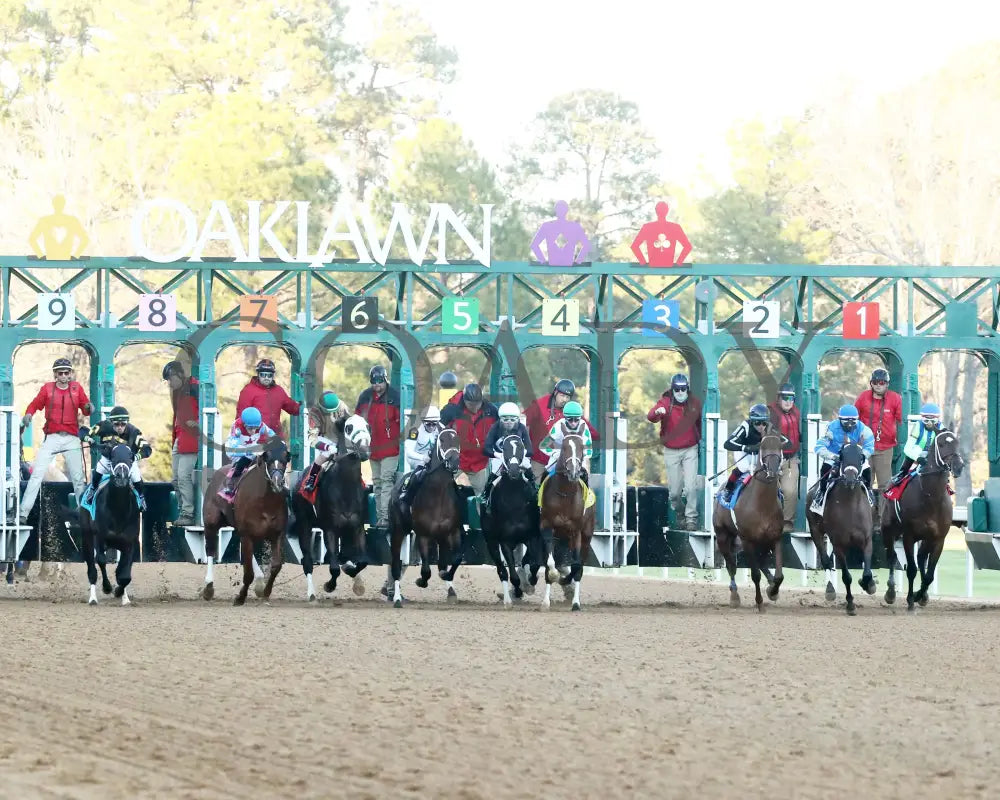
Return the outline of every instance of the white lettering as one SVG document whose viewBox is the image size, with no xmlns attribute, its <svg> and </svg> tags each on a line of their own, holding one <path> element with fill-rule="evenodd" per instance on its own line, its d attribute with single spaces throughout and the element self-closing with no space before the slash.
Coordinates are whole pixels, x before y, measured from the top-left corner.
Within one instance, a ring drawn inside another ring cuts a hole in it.
<svg viewBox="0 0 1000 800">
<path fill-rule="evenodd" d="M 260 225 L 260 213 L 261 201 L 248 201 L 248 222 L 249 230 L 247 256 L 247 260 L 253 262 L 260 261 L 260 239 L 261 235 L 279 259 L 285 262 L 289 262 L 293 259 L 282 243 L 277 240 L 272 230 L 273 226 L 287 208 L 291 205 L 290 201 L 279 201 L 275 210 L 265 221 L 263 226 Z"/>
<path fill-rule="evenodd" d="M 310 205 L 310 201 L 296 201 L 297 223 L 297 248 L 296 259 L 300 262 L 310 261 L 308 237 L 309 239 L 309 227 L 308 212 Z"/>
<path fill-rule="evenodd" d="M 483 235 L 481 248 L 468 229 L 450 206 L 443 204 L 431 204 L 438 209 L 439 231 L 437 265 L 445 265 L 449 263 L 446 256 L 446 230 L 448 222 L 462 240 L 469 248 L 473 258 L 483 265 L 489 268 L 491 261 L 491 216 L 493 204 L 480 204 L 483 214 Z"/>
<path fill-rule="evenodd" d="M 191 250 L 194 245 L 198 231 L 196 218 L 187 206 L 180 202 L 169 198 L 158 198 L 143 202 L 133 216 L 132 221 L 132 241 L 136 256 L 158 263 L 170 263 L 184 258 Z M 182 218 L 185 229 L 183 244 L 175 250 L 165 254 L 156 253 L 149 248 L 144 233 L 144 226 L 148 213 L 155 208 L 161 208 L 177 212 Z"/>
<path fill-rule="evenodd" d="M 424 230 L 419 249 L 413 235 L 410 215 L 404 204 L 392 203 L 393 212 L 384 242 L 380 244 L 374 223 L 369 214 L 364 214 L 363 219 L 373 260 L 384 267 L 389 255 L 397 227 L 402 234 L 409 259 L 416 264 L 421 264 L 425 257 L 432 233 L 437 212 L 436 204 L 432 204 L 429 218 Z"/>
<path fill-rule="evenodd" d="M 363 237 L 348 202 L 343 201 L 336 204 L 331 215 L 327 228 L 318 250 L 312 261 L 320 264 L 325 263 L 328 256 L 331 258 L 335 257 L 336 251 L 327 253 L 328 246 L 335 241 L 349 241 L 354 245 L 358 259 L 362 262 L 369 262 L 369 255 Z M 336 232 L 342 216 L 348 228 L 347 232 Z"/>
<path fill-rule="evenodd" d="M 217 200 L 212 202 L 207 218 L 200 237 L 189 257 L 189 261 L 200 262 L 203 250 L 208 241 L 229 241 L 233 257 L 238 261 L 247 261 L 247 256 L 225 201 Z M 224 231 L 215 231 L 213 227 L 217 214 L 223 226 Z"/>
</svg>

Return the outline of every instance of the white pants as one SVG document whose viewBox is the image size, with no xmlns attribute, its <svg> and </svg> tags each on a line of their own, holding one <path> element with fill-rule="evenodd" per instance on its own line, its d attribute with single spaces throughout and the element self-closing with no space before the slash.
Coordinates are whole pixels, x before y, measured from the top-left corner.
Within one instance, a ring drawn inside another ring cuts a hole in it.
<svg viewBox="0 0 1000 800">
<path fill-rule="evenodd" d="M 110 474 L 112 467 L 111 462 L 106 456 L 102 456 L 97 465 L 96 472 L 102 475 Z M 138 460 L 134 460 L 131 466 L 129 475 L 133 484 L 142 481 L 142 477 L 139 468 Z"/>
<path fill-rule="evenodd" d="M 734 460 L 734 468 L 739 469 L 742 475 L 746 475 L 748 472 L 752 472 L 756 467 L 758 462 L 758 454 L 742 453 Z"/>
<path fill-rule="evenodd" d="M 64 458 L 66 470 L 69 474 L 78 501 L 82 496 L 86 483 L 83 464 L 83 453 L 80 439 L 76 436 L 68 433 L 53 433 L 46 436 L 36 453 L 30 478 L 21 501 L 20 515 L 25 518 L 33 508 L 45 474 L 54 457 L 60 453 Z"/>
</svg>

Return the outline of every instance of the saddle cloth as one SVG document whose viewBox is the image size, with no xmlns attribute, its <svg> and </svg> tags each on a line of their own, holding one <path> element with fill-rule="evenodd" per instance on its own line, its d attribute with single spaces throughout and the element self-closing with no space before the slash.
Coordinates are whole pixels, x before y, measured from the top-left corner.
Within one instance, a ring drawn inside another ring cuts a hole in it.
<svg viewBox="0 0 1000 800">
<path fill-rule="evenodd" d="M 821 496 L 817 493 L 809 509 L 813 513 L 820 515 L 824 513 L 826 497 L 836 482 L 836 479 L 832 479 L 827 482 L 826 491 Z M 869 504 L 874 507 L 874 496 L 873 491 L 865 487 L 868 496 Z M 813 486 L 818 487 L 819 482 Z M 812 491 L 812 487 L 807 491 Z"/>
<path fill-rule="evenodd" d="M 742 490 L 749 482 L 752 477 L 751 473 L 747 473 L 738 480 L 730 498 L 729 502 L 723 502 L 721 493 L 716 495 L 716 500 L 720 506 L 728 510 L 734 509 Z"/>
<path fill-rule="evenodd" d="M 94 492 L 93 499 L 86 501 L 81 498 L 80 507 L 88 511 L 92 518 L 95 516 L 96 502 L 98 495 L 105 487 L 110 480 L 110 475 L 102 475 L 101 483 L 100 481 L 97 491 Z M 140 497 L 138 492 L 134 486 L 130 486 L 138 504 Z"/>
<path fill-rule="evenodd" d="M 582 479 L 577 480 L 584 492 L 584 508 L 587 509 L 594 505 L 596 501 L 596 494 L 584 483 Z M 541 482 L 539 486 L 537 498 L 539 508 L 542 508 L 542 502 L 543 490 L 546 483 L 550 476 L 546 474 Z"/>
<path fill-rule="evenodd" d="M 886 490 L 883 494 L 886 499 L 894 501 L 898 501 L 902 498 L 904 490 L 908 484 L 918 472 L 916 471 L 911 471 L 904 477 L 900 483 Z M 950 495 L 954 495 L 954 491 L 948 483 L 947 490 Z"/>
</svg>

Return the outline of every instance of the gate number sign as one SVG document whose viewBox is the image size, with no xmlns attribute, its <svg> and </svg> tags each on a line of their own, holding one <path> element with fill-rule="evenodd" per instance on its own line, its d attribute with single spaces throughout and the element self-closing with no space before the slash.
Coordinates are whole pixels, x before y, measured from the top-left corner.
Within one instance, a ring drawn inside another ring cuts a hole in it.
<svg viewBox="0 0 1000 800">
<path fill-rule="evenodd" d="M 878 302 L 846 302 L 843 307 L 843 339 L 878 339 L 880 335 L 880 318 Z"/>
<path fill-rule="evenodd" d="M 668 335 L 665 329 L 676 328 L 679 323 L 679 300 L 648 299 L 643 301 L 642 308 L 642 322 L 645 323 L 640 331 L 643 336 L 657 337 L 664 337 Z"/>
<path fill-rule="evenodd" d="M 172 294 L 141 294 L 139 298 L 139 306 L 138 327 L 141 332 L 174 332 L 176 328 L 176 296 Z"/>
<path fill-rule="evenodd" d="M 447 334 L 459 334 L 474 335 L 479 332 L 479 302 L 477 298 L 452 297 L 444 297 L 442 305 L 442 333 Z"/>
<path fill-rule="evenodd" d="M 579 337 L 579 299 L 543 299 L 542 306 L 542 336 L 548 336 Z"/>
<path fill-rule="evenodd" d="M 240 297 L 240 321 L 239 328 L 240 332 L 261 333 L 274 330 L 278 320 L 277 307 L 277 297 L 272 295 L 245 295 Z"/>
<path fill-rule="evenodd" d="M 379 318 L 377 297 L 358 296 L 344 296 L 341 308 L 341 325 L 343 333 L 369 333 L 377 331 Z"/>
<path fill-rule="evenodd" d="M 744 335 L 754 338 L 774 339 L 779 337 L 780 329 L 780 303 L 776 301 L 752 300 L 745 300 L 743 304 L 743 312 L 742 319 Z"/>
</svg>

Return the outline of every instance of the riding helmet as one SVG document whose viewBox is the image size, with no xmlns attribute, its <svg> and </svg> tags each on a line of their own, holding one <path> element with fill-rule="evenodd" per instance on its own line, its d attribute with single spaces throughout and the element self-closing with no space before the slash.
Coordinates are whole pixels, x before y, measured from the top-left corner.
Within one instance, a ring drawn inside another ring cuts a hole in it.
<svg viewBox="0 0 1000 800">
<path fill-rule="evenodd" d="M 860 415 L 857 408 L 852 405 L 844 405 L 839 409 L 838 418 L 842 429 L 846 431 L 851 431 L 856 427 Z"/>
<path fill-rule="evenodd" d="M 168 380 L 172 374 L 183 374 L 183 367 L 181 363 L 175 360 L 168 363 L 162 368 L 162 376 L 163 380 Z"/>
<path fill-rule="evenodd" d="M 924 426 L 929 429 L 937 429 L 941 423 L 941 410 L 935 403 L 926 403 L 921 406 L 920 412 Z"/>
<path fill-rule="evenodd" d="M 796 393 L 793 384 L 789 383 L 783 383 L 779 388 L 778 393 L 779 399 L 795 399 Z"/>
<path fill-rule="evenodd" d="M 580 418 L 583 414 L 582 406 L 576 401 L 570 401 L 565 406 L 563 410 L 563 416 L 569 418 Z"/>
<path fill-rule="evenodd" d="M 474 403 L 483 401 L 483 393 L 481 387 L 476 383 L 469 383 L 464 387 L 462 399 L 465 401 Z"/>
<path fill-rule="evenodd" d="M 275 366 L 273 361 L 269 359 L 261 359 L 256 366 L 256 371 L 258 375 L 262 373 L 269 373 L 273 374 L 275 371 Z"/>
<path fill-rule="evenodd" d="M 374 365 L 369 372 L 369 378 L 370 384 L 384 383 L 388 383 L 387 373 L 384 367 L 380 365 Z"/>
<path fill-rule="evenodd" d="M 325 391 L 321 398 L 321 405 L 325 410 L 332 411 L 336 409 L 340 404 L 340 399 L 333 391 Z"/>
<path fill-rule="evenodd" d="M 123 406 L 114 406 L 109 413 L 108 419 L 113 422 L 129 422 L 129 412 Z"/>
<path fill-rule="evenodd" d="M 520 419 L 520 411 L 517 405 L 512 402 L 505 402 L 500 406 L 498 414 L 501 420 L 508 418 Z"/>
<path fill-rule="evenodd" d="M 883 368 L 878 368 L 873 371 L 870 379 L 870 383 L 879 382 L 889 383 L 889 373 Z"/>
<path fill-rule="evenodd" d="M 422 418 L 422 422 L 440 422 L 440 412 L 437 406 L 433 405 L 429 405 Z"/>
<path fill-rule="evenodd" d="M 762 404 L 756 404 L 749 410 L 749 419 L 751 423 L 762 422 L 769 422 L 770 416 L 767 407 Z"/>
<path fill-rule="evenodd" d="M 61 369 L 68 369 L 72 370 L 72 363 L 68 358 L 62 357 L 57 359 L 53 362 L 52 369 L 54 371 Z"/>
<path fill-rule="evenodd" d="M 439 385 L 441 388 L 448 389 L 457 387 L 458 381 L 457 375 L 454 372 L 446 371 L 439 377 Z"/>
<path fill-rule="evenodd" d="M 555 383 L 554 392 L 565 394 L 571 397 L 575 396 L 575 385 L 570 379 L 561 379 Z"/>
<path fill-rule="evenodd" d="M 686 375 L 679 373 L 673 376 L 671 380 L 671 389 L 687 390 L 689 385 L 688 379 Z"/>
<path fill-rule="evenodd" d="M 244 425 L 250 427 L 259 427 L 262 423 L 262 419 L 260 411 L 256 408 L 251 406 L 243 410 L 240 418 Z"/>
</svg>

